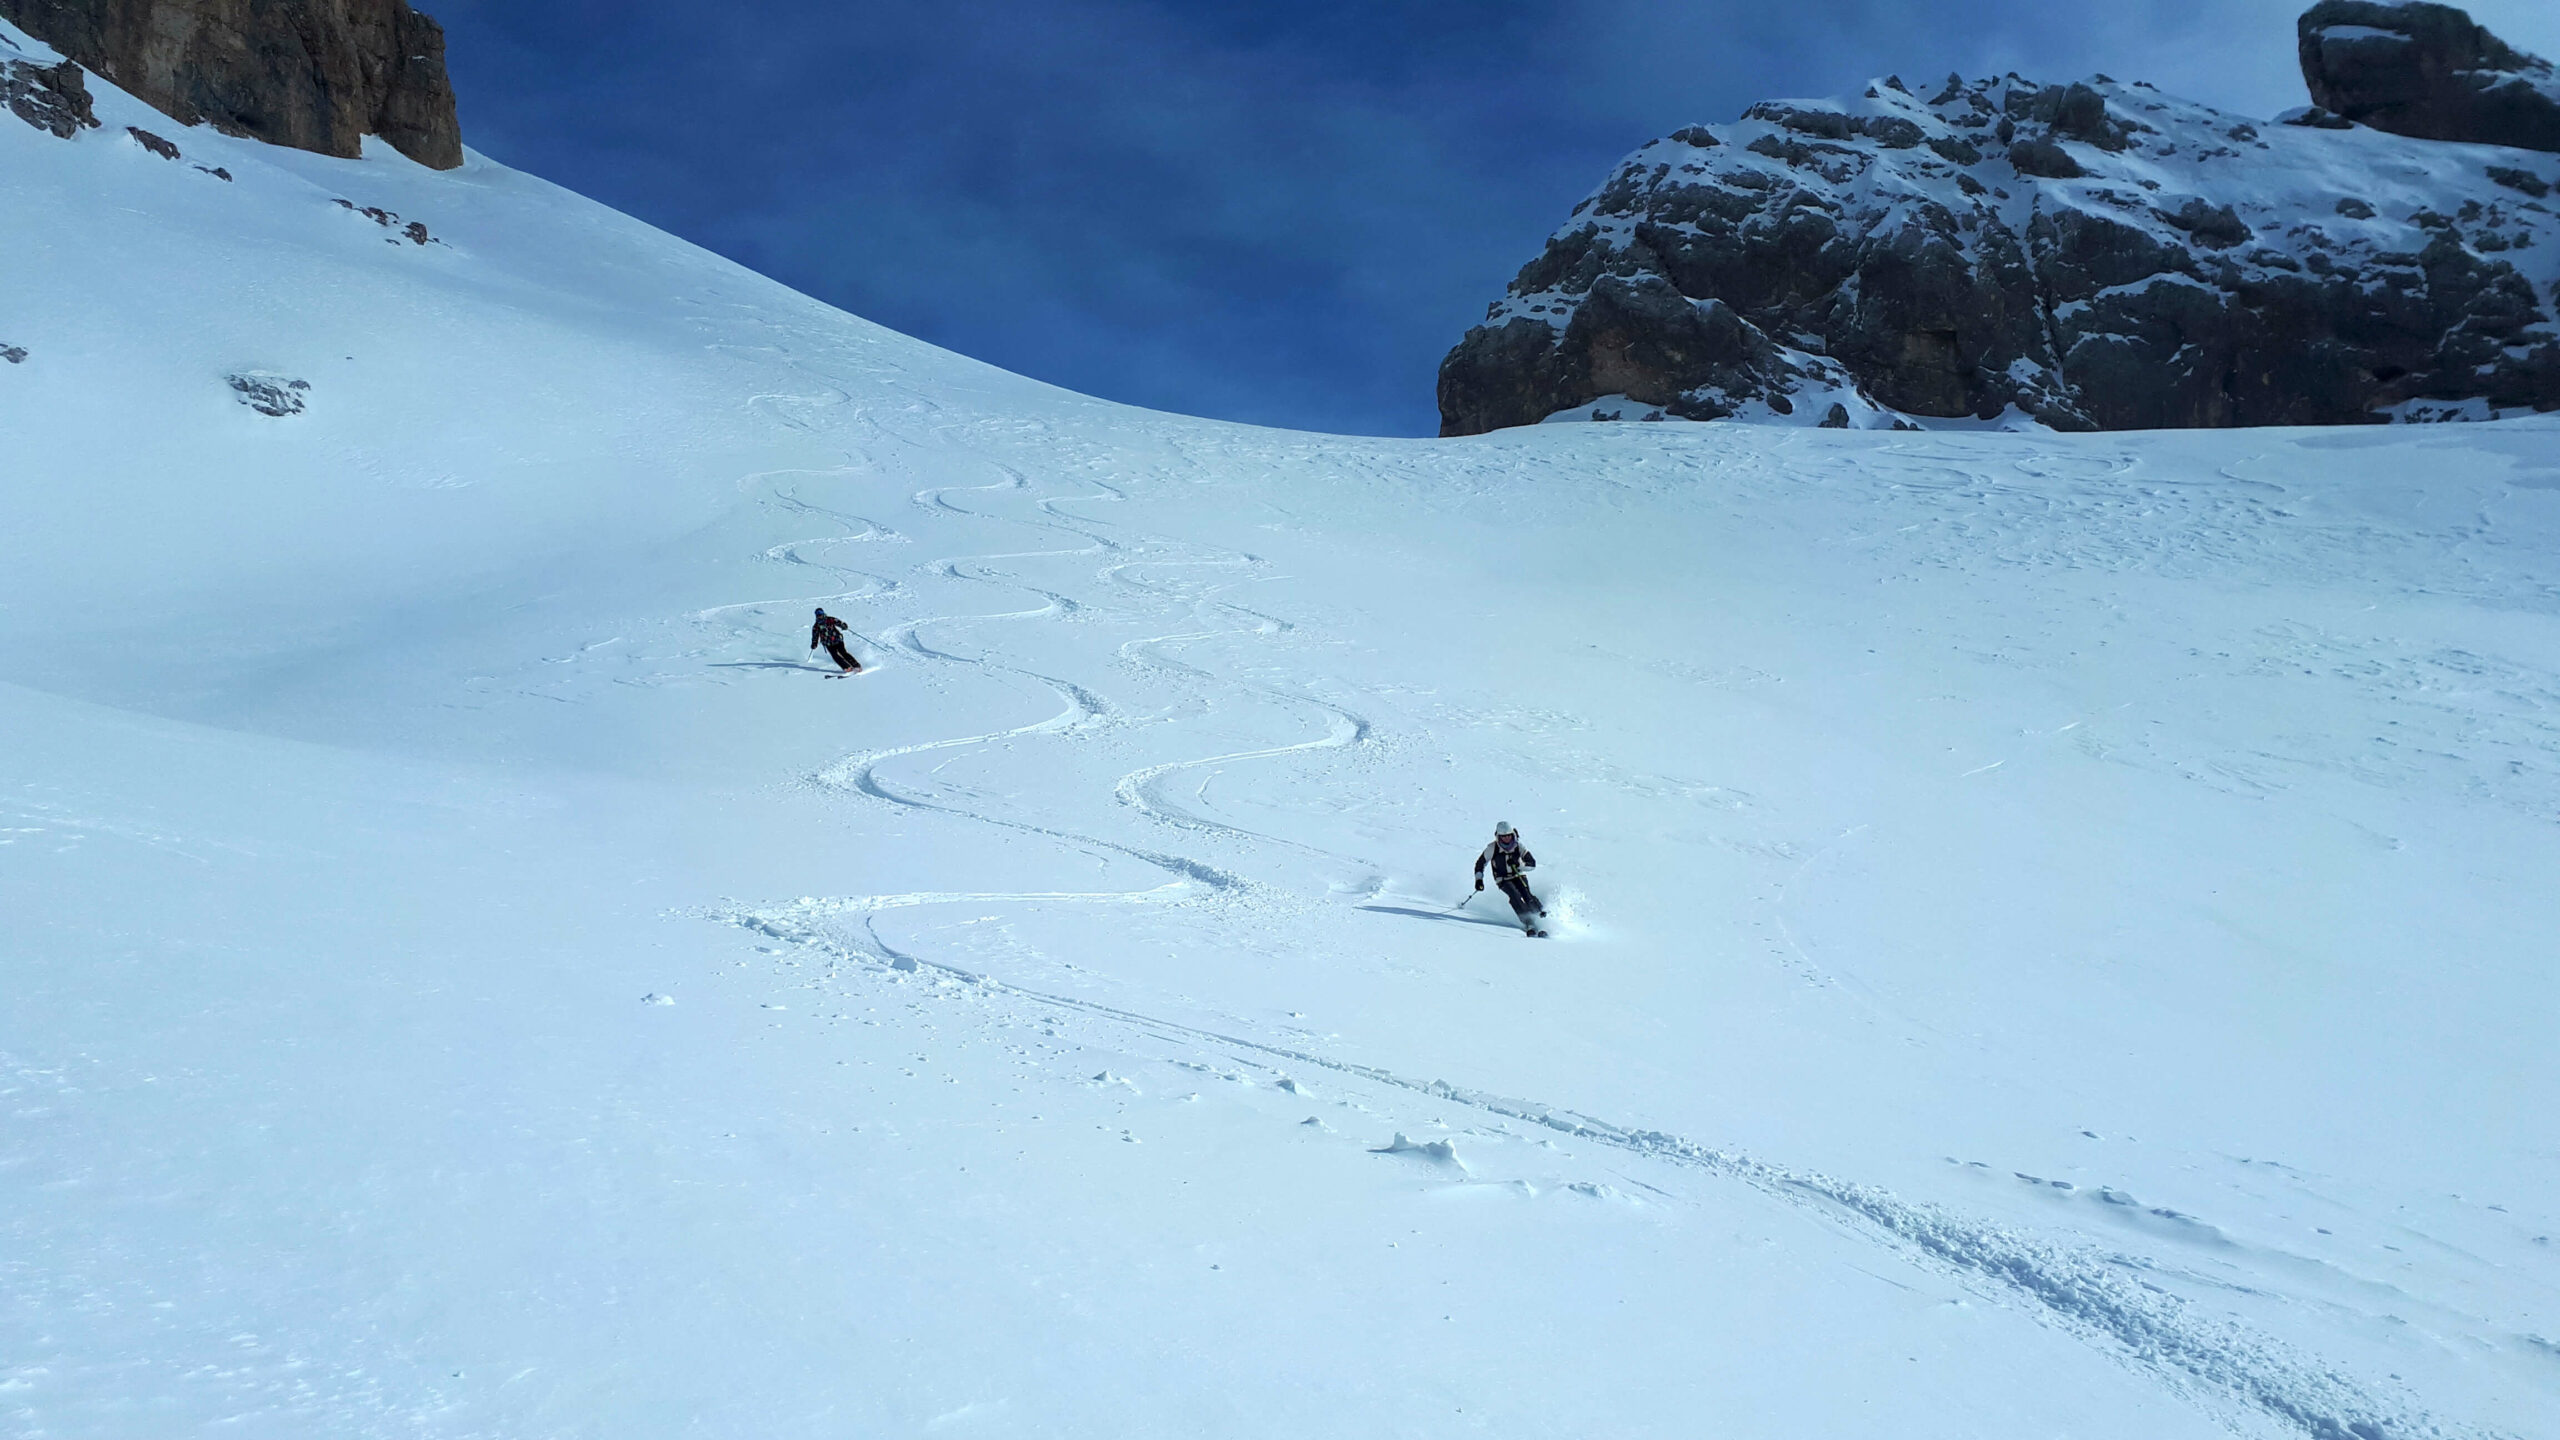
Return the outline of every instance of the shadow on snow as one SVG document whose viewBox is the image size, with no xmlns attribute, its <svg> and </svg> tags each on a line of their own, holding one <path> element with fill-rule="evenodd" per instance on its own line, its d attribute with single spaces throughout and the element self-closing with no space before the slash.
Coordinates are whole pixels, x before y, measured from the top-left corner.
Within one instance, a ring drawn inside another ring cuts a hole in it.
<svg viewBox="0 0 2560 1440">
<path fill-rule="evenodd" d="M 1521 928 L 1516 921 L 1505 921 L 1489 917 L 1461 913 L 1454 911 L 1429 911 L 1397 906 L 1375 905 L 1362 905 L 1355 908 L 1365 911 L 1418 918 L 1488 926 L 1510 930 Z"/>
</svg>

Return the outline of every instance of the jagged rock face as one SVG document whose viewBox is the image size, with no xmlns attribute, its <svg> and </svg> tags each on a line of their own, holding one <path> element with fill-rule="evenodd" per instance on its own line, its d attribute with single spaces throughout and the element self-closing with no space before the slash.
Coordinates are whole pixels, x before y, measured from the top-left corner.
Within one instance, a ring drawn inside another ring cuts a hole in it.
<svg viewBox="0 0 2560 1440">
<path fill-rule="evenodd" d="M 2066 429 L 2348 423 L 2424 411 L 2560 407 L 2560 342 L 2551 321 L 2560 221 L 2546 202 L 2560 167 L 2367 131 L 2265 126 L 2103 78 L 2063 86 L 1952 79 L 1926 100 L 1887 80 L 1851 104 L 1763 103 L 1729 127 L 1691 127 L 1636 151 L 1576 213 L 1441 365 L 1442 433 L 1465 434 L 1570 415 L 1752 419 L 1867 427 L 2020 414 Z"/>
<path fill-rule="evenodd" d="M 2314 104 L 2348 121 L 2411 137 L 2560 151 L 2560 74 L 2547 62 L 2509 47 L 2459 9 L 2432 3 L 2382 3 L 2378 0 L 2321 0 L 2297 19 L 2299 59 Z"/>
<path fill-rule="evenodd" d="M 365 134 L 376 134 L 414 160 L 442 169 L 457 167 L 463 158 L 440 26 L 400 0 L 0 0 L 0 16 L 185 124 L 210 123 L 230 134 L 351 158 Z"/>
</svg>

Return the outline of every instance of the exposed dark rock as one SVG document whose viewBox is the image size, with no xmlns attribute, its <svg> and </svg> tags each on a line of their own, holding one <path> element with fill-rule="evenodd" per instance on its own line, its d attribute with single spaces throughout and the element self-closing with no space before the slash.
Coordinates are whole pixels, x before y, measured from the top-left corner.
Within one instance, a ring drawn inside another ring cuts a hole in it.
<svg viewBox="0 0 2560 1440">
<path fill-rule="evenodd" d="M 2491 165 L 2485 171 L 2493 182 L 2535 198 L 2542 198 L 2551 194 L 2552 185 L 2533 172 L 2518 168 Z"/>
<path fill-rule="evenodd" d="M 2545 60 L 2513 49 L 2457 8 L 2415 0 L 2320 0 L 2297 19 L 2299 61 L 2314 105 L 2351 121 L 2405 136 L 2560 151 L 2560 74 Z"/>
<path fill-rule="evenodd" d="M 1478 434 L 1505 427 L 1527 424 L 1602 394 L 1563 371 L 1566 361 L 1552 331 L 1541 321 L 1517 317 L 1502 324 L 1474 328 L 1441 364 L 1438 392 L 1443 435 Z"/>
<path fill-rule="evenodd" d="M 2146 127 L 2110 110 L 2101 94 L 2086 83 L 2076 82 L 2066 87 L 2039 87 L 2012 76 L 2002 109 L 2013 121 L 2039 124 L 2058 136 L 2078 140 L 2110 152 L 2122 152 L 2132 143 L 2133 134 Z"/>
<path fill-rule="evenodd" d="M 30 352 L 23 347 L 11 345 L 0 345 L 0 360 L 13 365 L 24 363 Z"/>
<path fill-rule="evenodd" d="M 241 402 L 261 414 L 278 418 L 302 413 L 306 407 L 305 394 L 310 388 L 307 382 L 299 379 L 256 372 L 241 372 L 226 376 L 226 382 L 239 396 Z"/>
<path fill-rule="evenodd" d="M 154 133 L 135 127 L 127 126 L 129 135 L 146 150 L 167 160 L 180 159 L 181 152 L 176 144 Z"/>
<path fill-rule="evenodd" d="M 233 177 L 226 167 L 207 167 L 199 164 L 194 167 L 200 172 L 226 182 L 232 181 Z"/>
<path fill-rule="evenodd" d="M 365 134 L 377 135 L 414 160 L 440 169 L 457 167 L 463 159 L 440 26 L 401 0 L 0 0 L 0 15 L 184 124 L 210 123 L 223 132 L 343 157 L 356 156 Z"/>
<path fill-rule="evenodd" d="M 1848 107 L 1764 104 L 1731 127 L 1692 127 L 1629 156 L 1444 361 L 1438 379 L 1444 434 L 1465 434 L 1557 416 L 1651 409 L 1688 420 L 1736 417 L 1880 428 L 1922 417 L 1990 419 L 2017 412 L 2059 429 L 2355 423 L 2416 414 L 2560 408 L 2560 342 L 2547 301 L 2560 286 L 2560 219 L 2524 197 L 2538 175 L 2389 134 L 2266 127 L 2111 81 L 2047 87 L 2016 78 L 1950 83 L 1926 102 L 1884 84 Z M 2431 175 L 2426 205 L 2398 220 L 2331 186 L 2361 169 Z"/>
<path fill-rule="evenodd" d="M 334 198 L 333 204 L 369 219 L 387 229 L 395 229 L 413 243 L 422 246 L 438 242 L 423 222 L 411 221 L 403 225 L 399 213 L 375 206 L 359 206 L 346 198 Z"/>
<path fill-rule="evenodd" d="M 2051 136 L 2032 136 L 2013 141 L 2007 151 L 2007 160 L 2020 175 L 2043 178 L 2070 179 L 2087 174 Z"/>
<path fill-rule="evenodd" d="M 67 140 L 84 128 L 99 128 L 100 122 L 95 118 L 93 98 L 87 92 L 84 73 L 78 64 L 67 60 L 48 68 L 22 60 L 0 61 L 0 102 L 25 123 Z"/>
<path fill-rule="evenodd" d="M 2255 234 L 2236 214 L 2230 205 L 2210 206 L 2202 199 L 2190 197 L 2174 214 L 2164 214 L 2163 218 L 2172 226 L 2186 233 L 2198 243 L 2212 249 L 2225 249 L 2247 242 Z"/>
</svg>

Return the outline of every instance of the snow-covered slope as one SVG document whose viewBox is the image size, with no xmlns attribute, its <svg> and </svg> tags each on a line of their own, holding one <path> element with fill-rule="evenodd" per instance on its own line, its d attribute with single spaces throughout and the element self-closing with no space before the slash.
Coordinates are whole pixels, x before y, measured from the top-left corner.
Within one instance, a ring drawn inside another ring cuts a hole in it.
<svg viewBox="0 0 2560 1440">
<path fill-rule="evenodd" d="M 1545 428 L 1462 442 L 1348 441 L 1146 414 L 1061 393 L 882 332 L 483 158 L 442 176 L 390 156 L 339 162 L 185 131 L 172 161 L 127 137 L 149 114 L 99 86 L 100 127 L 65 141 L 0 115 L 0 344 L 7 503 L 0 570 L 0 1414 L 23 1436 L 258 1435 L 2552 1435 L 2560 1396 L 2560 1158 L 2549 1131 L 2560 778 L 2560 426 L 2058 437 L 1839 433 L 1686 425 Z M 1466 868 L 1497 817 L 1524 827 L 1558 936 L 1525 944 Z M 802 660 L 812 605 L 849 617 L 872 672 L 836 680 Z"/>
</svg>

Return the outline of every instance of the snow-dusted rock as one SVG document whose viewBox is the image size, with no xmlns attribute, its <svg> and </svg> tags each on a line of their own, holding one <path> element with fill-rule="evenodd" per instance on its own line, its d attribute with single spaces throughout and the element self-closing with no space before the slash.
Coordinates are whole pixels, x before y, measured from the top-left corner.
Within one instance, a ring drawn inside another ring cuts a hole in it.
<svg viewBox="0 0 2560 1440">
<path fill-rule="evenodd" d="M 252 371 L 225 376 L 226 382 L 243 404 L 263 415 L 280 418 L 303 413 L 307 406 L 306 395 L 310 387 L 307 380 Z"/>
<path fill-rule="evenodd" d="M 1604 418 L 1738 418 L 1866 427 L 2021 416 L 2066 429 L 2353 423 L 2385 417 L 2416 401 L 2497 411 L 2560 407 L 2560 339 L 2552 324 L 2552 284 L 2560 272 L 2560 220 L 2546 204 L 2560 161 L 2348 128 L 2258 123 L 2107 78 L 2044 86 L 2013 76 L 1913 92 L 1889 78 L 1851 102 L 1763 102 L 1730 126 L 1691 126 L 1642 148 L 1619 165 L 1441 365 L 1443 434 L 1471 434 L 1589 408 Z"/>
<path fill-rule="evenodd" d="M 2560 151 L 2560 73 L 2546 60 L 2513 49 L 2456 7 L 2430 3 L 2391 3 L 2387 0 L 2321 0 L 2297 19 L 2299 59 L 2314 104 L 2348 121 L 2405 136 Z"/>
<path fill-rule="evenodd" d="M 0 105 L 30 125 L 64 139 L 73 138 L 81 129 L 99 127 L 80 65 L 67 61 L 47 67 L 22 59 L 0 58 Z"/>
</svg>

